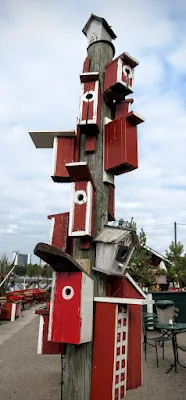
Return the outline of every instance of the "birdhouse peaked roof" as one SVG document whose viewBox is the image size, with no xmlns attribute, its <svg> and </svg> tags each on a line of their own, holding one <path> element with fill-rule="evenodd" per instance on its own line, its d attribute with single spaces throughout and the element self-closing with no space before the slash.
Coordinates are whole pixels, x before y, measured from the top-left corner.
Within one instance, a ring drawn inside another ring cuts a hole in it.
<svg viewBox="0 0 186 400">
<path fill-rule="evenodd" d="M 140 287 L 131 276 L 130 274 L 126 272 L 123 277 L 126 279 L 128 279 L 128 281 L 132 284 L 142 297 L 146 299 L 147 297 L 147 296 Z"/>
<path fill-rule="evenodd" d="M 87 35 L 87 31 L 90 25 L 93 20 L 97 20 L 97 21 L 101 22 L 106 31 L 108 32 L 112 39 L 116 39 L 117 36 L 115 34 L 104 18 L 94 15 L 96 14 L 91 14 L 91 15 L 85 26 L 82 31 L 85 35 L 86 37 Z"/>
<path fill-rule="evenodd" d="M 113 243 L 121 243 L 128 237 L 130 237 L 133 241 L 135 246 L 136 245 L 138 244 L 138 238 L 135 231 L 134 230 L 126 229 L 110 226 L 104 226 L 104 227 L 102 230 L 94 240 L 94 241 L 98 242 L 115 244 Z"/>
</svg>

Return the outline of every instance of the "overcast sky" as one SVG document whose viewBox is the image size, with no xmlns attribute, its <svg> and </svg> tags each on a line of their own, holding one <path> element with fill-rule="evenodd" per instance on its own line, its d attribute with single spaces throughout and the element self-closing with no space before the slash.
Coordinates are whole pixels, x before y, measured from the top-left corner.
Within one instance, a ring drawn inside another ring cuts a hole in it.
<svg viewBox="0 0 186 400">
<path fill-rule="evenodd" d="M 173 238 L 173 222 L 186 223 L 186 26 L 186 2 L 182 0 L 176 2 L 163 0 L 123 0 L 114 2 L 95 0 L 92 4 L 86 0 L 0 0 L 0 150 L 0 254 L 5 252 L 11 260 L 13 250 L 31 253 L 38 241 L 48 241 L 50 225 L 46 215 L 69 211 L 70 185 L 53 183 L 51 177 L 52 150 L 40 150 L 35 148 L 28 134 L 29 130 L 62 129 L 75 129 L 79 103 L 80 87 L 79 76 L 86 53 L 87 41 L 81 31 L 92 12 L 105 18 L 118 37 L 115 42 L 116 56 L 125 51 L 138 59 L 140 63 L 136 70 L 134 109 L 145 117 L 146 122 L 138 127 L 139 148 L 139 169 L 133 172 L 116 178 L 116 217 L 127 219 L 134 218 L 139 228 L 143 226 L 147 234 L 147 244 L 163 254 Z M 186 226 L 178 225 L 178 238 L 186 246 Z"/>
</svg>

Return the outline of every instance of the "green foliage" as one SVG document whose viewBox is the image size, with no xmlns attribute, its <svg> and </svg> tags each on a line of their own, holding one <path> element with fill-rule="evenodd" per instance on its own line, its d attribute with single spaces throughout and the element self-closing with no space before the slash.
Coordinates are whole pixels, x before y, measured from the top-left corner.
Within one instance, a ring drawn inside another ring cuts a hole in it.
<svg viewBox="0 0 186 400">
<path fill-rule="evenodd" d="M 25 266 L 21 266 L 17 265 L 16 267 L 15 265 L 15 268 L 13 272 L 17 275 L 20 276 L 25 276 L 26 272 L 26 267 Z"/>
<path fill-rule="evenodd" d="M 10 270 L 11 267 L 8 261 L 7 255 L 3 254 L 0 259 L 0 282 L 2 282 L 2 281 L 7 274 Z M 7 280 L 0 289 L 0 295 L 4 295 L 6 293 L 7 285 Z"/>
<path fill-rule="evenodd" d="M 184 246 L 179 242 L 176 244 L 172 241 L 169 247 L 169 248 L 166 252 L 166 256 L 173 264 L 174 265 L 169 265 L 171 264 L 167 263 L 167 268 L 168 272 L 167 273 L 167 277 L 170 281 L 177 282 L 179 283 L 181 288 L 186 282 L 186 254 L 184 254 Z"/>
<path fill-rule="evenodd" d="M 41 276 L 49 278 L 52 277 L 52 272 L 53 272 L 52 268 L 48 265 L 46 265 L 41 269 L 40 274 Z"/>
<path fill-rule="evenodd" d="M 146 242 L 146 237 L 145 233 L 143 229 L 142 228 L 138 236 L 139 241 L 139 245 L 135 250 L 130 261 L 129 272 L 131 275 L 139 284 L 149 288 L 152 286 L 155 280 L 151 263 L 151 253 L 145 248 Z"/>
<path fill-rule="evenodd" d="M 26 275 L 28 275 L 30 277 L 37 276 L 38 274 L 38 264 L 28 264 L 26 267 Z"/>
</svg>

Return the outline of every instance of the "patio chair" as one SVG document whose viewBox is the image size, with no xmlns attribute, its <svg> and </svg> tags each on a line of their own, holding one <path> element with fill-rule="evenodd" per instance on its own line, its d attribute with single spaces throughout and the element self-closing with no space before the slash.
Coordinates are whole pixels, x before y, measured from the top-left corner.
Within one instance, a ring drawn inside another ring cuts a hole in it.
<svg viewBox="0 0 186 400">
<path fill-rule="evenodd" d="M 148 335 L 148 330 L 149 328 L 153 328 L 157 325 L 158 321 L 157 315 L 153 314 L 149 314 L 149 315 L 144 316 L 142 321 L 143 325 L 143 330 L 144 340 L 143 344 L 144 344 L 145 357 L 145 361 L 147 361 L 147 345 L 152 345 L 150 346 L 155 347 L 156 355 L 156 361 L 157 367 L 159 367 L 158 350 L 158 344 L 161 345 L 162 349 L 162 357 L 164 360 L 164 346 L 165 342 L 171 341 L 171 339 L 170 337 L 166 337 L 162 335 L 158 336 L 150 337 Z"/>
<path fill-rule="evenodd" d="M 179 360 L 179 354 L 178 350 L 185 352 L 186 352 L 186 345 L 178 345 L 177 338 L 178 335 L 181 334 L 186 333 L 186 329 L 181 330 L 183 331 L 179 331 L 175 332 L 175 338 L 176 350 L 177 360 L 178 364 L 184 368 L 186 368 L 186 365 L 181 364 Z"/>
</svg>

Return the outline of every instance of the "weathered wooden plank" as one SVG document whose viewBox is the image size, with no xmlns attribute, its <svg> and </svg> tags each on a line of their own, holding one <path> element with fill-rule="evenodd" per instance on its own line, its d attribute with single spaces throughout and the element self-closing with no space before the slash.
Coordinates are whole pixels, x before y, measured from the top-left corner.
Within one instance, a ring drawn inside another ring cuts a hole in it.
<svg viewBox="0 0 186 400">
<path fill-rule="evenodd" d="M 56 272 L 76 272 L 81 271 L 86 273 L 86 272 L 80 264 L 72 257 L 70 255 L 55 247 L 45 243 L 38 243 L 35 248 L 34 250 L 34 254 L 51 266 Z"/>
</svg>

